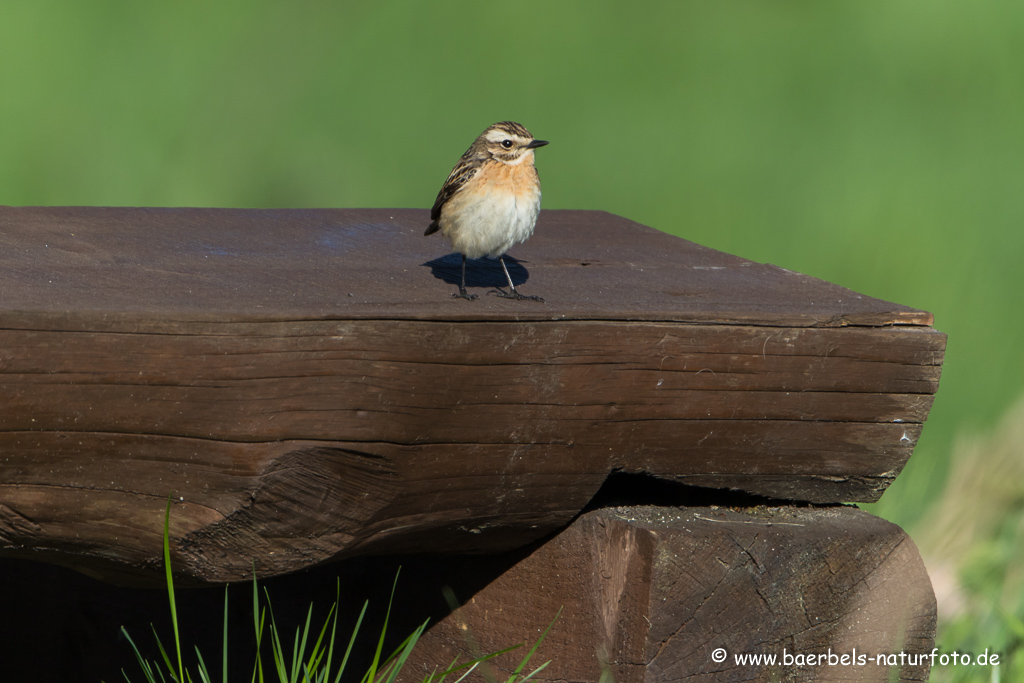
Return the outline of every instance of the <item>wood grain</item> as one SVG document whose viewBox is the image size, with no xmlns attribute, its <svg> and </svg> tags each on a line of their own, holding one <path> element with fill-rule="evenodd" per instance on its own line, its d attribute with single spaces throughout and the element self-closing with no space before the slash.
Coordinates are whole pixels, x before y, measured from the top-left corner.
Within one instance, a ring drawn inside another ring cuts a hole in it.
<svg viewBox="0 0 1024 683">
<path fill-rule="evenodd" d="M 878 655 L 928 655 L 934 646 L 936 604 L 927 573 L 914 544 L 900 528 L 853 508 L 674 508 L 638 506 L 598 510 L 586 514 L 478 592 L 459 596 L 462 606 L 428 630 L 406 668 L 406 680 L 417 680 L 459 657 L 463 661 L 522 640 L 526 633 L 528 648 L 561 609 L 559 617 L 532 660 L 532 668 L 551 660 L 537 681 L 597 681 L 607 672 L 618 682 L 815 680 L 820 681 L 927 681 L 931 661 L 877 660 Z M 493 661 L 500 680 L 507 678 L 525 654 L 518 651 Z M 776 665 L 737 662 L 735 655 L 776 655 Z M 807 655 L 825 655 L 821 664 L 807 665 Z M 727 653 L 723 662 L 712 657 L 718 647 Z M 784 653 L 803 658 L 784 665 Z M 852 657 L 845 666 L 838 663 L 842 654 Z M 836 654 L 836 663 L 829 664 L 827 654 Z"/>
<path fill-rule="evenodd" d="M 774 326 L 932 325 L 930 313 L 865 296 L 816 278 L 716 251 L 602 211 L 542 211 L 533 237 L 510 254 L 520 262 L 510 268 L 517 285 L 546 298 L 546 304 L 484 297 L 475 302 L 450 299 L 462 261 L 439 236 L 423 237 L 430 213 L 417 209 L 284 209 L 280 210 L 63 207 L 0 207 L 0 272 L 5 276 L 0 298 L 5 324 L 41 324 L 45 313 L 52 314 L 51 325 L 121 325 L 141 329 L 152 326 L 167 330 L 185 321 L 408 319 L 435 320 L 654 320 L 754 324 Z M 490 288 L 505 281 L 497 261 L 472 261 L 467 274 L 469 287 Z"/>
<path fill-rule="evenodd" d="M 946 340 L 926 313 L 862 296 L 820 280 L 716 252 L 600 212 L 545 212 L 513 275 L 548 303 L 451 299 L 442 243 L 421 237 L 425 210 L 1 209 L 0 291 L 0 554 L 48 558 L 103 577 L 157 582 L 162 510 L 169 494 L 177 499 L 172 519 L 176 558 L 184 575 L 199 581 L 233 581 L 247 576 L 255 556 L 265 577 L 360 553 L 433 551 L 488 552 L 519 547 L 569 523 L 614 471 L 642 473 L 687 484 L 818 503 L 877 500 L 912 454 L 938 384 Z M 488 283 L 485 262 L 469 285 Z"/>
</svg>

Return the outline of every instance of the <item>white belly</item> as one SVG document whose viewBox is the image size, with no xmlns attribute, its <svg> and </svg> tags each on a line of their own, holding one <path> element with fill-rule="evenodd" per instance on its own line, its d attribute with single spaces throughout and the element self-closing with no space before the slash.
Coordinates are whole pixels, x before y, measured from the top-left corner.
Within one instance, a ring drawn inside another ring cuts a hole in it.
<svg viewBox="0 0 1024 683">
<path fill-rule="evenodd" d="M 534 192 L 512 193 L 508 192 L 481 194 L 471 198 L 459 196 L 453 206 L 446 206 L 441 222 L 442 231 L 451 242 L 454 249 L 469 258 L 479 258 L 483 256 L 499 257 L 514 245 L 524 241 L 532 235 L 539 212 L 541 195 L 539 188 Z"/>
</svg>

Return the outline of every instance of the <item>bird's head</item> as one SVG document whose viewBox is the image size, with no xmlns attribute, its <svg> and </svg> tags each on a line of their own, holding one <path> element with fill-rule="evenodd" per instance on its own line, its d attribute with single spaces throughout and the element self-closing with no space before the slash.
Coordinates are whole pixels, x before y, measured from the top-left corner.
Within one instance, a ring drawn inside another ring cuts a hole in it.
<svg viewBox="0 0 1024 683">
<path fill-rule="evenodd" d="M 484 131 L 477 139 L 473 146 L 481 152 L 485 152 L 496 160 L 511 165 L 516 165 L 528 159 L 532 161 L 534 149 L 547 145 L 547 141 L 534 139 L 530 132 L 522 125 L 514 122 L 506 121 L 493 124 Z"/>
</svg>

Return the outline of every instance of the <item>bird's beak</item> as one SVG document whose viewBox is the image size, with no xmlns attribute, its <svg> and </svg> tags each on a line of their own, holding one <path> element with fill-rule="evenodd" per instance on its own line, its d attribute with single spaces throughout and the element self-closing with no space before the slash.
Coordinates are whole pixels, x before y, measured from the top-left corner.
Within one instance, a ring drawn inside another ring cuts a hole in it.
<svg viewBox="0 0 1024 683">
<path fill-rule="evenodd" d="M 541 147 L 549 144 L 549 142 L 544 140 L 533 140 L 525 146 L 528 149 L 532 149 Z"/>
</svg>

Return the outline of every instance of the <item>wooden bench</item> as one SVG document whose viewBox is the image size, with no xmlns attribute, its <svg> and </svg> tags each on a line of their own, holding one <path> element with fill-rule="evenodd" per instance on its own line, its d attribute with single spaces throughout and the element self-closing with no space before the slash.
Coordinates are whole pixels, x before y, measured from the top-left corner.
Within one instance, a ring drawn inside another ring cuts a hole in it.
<svg viewBox="0 0 1024 683">
<path fill-rule="evenodd" d="M 552 678 L 591 680 L 601 661 L 623 680 L 675 680 L 684 671 L 714 673 L 705 648 L 791 643 L 790 650 L 847 644 L 892 650 L 932 646 L 935 601 L 913 543 L 896 527 L 838 503 L 876 501 L 910 458 L 937 389 L 946 340 L 928 313 L 874 299 L 808 276 L 714 251 L 607 213 L 544 210 L 534 238 L 512 251 L 515 285 L 547 301 L 452 300 L 460 261 L 439 238 L 423 238 L 426 210 L 262 210 L 3 207 L 0 218 L 0 556 L 45 560 L 112 582 L 160 585 L 162 510 L 172 494 L 173 560 L 181 581 L 192 584 L 245 581 L 253 567 L 266 578 L 370 553 L 503 553 L 535 544 L 536 550 L 427 634 L 445 656 L 471 621 L 478 637 L 516 637 L 494 624 L 496 606 L 550 620 L 549 606 L 567 605 L 549 644 Z M 482 294 L 504 281 L 497 262 L 471 262 L 467 284 Z M 558 567 L 582 580 L 544 579 Z M 830 590 L 834 599 L 807 603 L 807 594 Z"/>
</svg>

